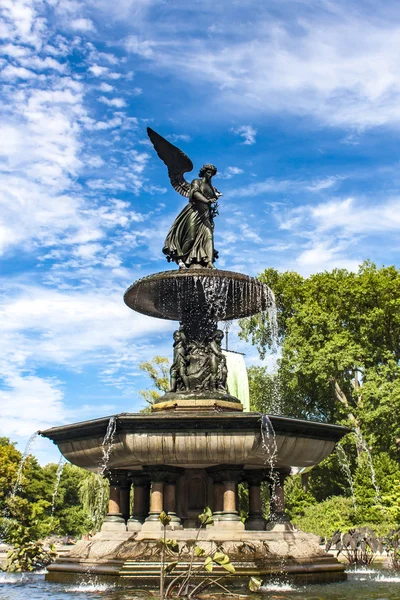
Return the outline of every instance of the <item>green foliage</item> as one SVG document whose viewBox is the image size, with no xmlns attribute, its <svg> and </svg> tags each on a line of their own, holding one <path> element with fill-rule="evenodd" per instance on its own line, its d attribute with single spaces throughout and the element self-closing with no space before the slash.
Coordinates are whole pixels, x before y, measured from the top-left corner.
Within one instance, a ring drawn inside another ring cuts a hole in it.
<svg viewBox="0 0 400 600">
<path fill-rule="evenodd" d="M 275 390 L 281 395 L 281 415 L 290 416 L 348 425 L 363 435 L 349 435 L 342 443 L 345 450 L 354 484 L 357 510 L 355 512 L 348 479 L 335 453 L 309 473 L 308 493 L 303 492 L 299 479 L 287 482 L 287 511 L 301 528 L 323 535 L 336 530 L 369 523 L 377 530 L 386 531 L 400 520 L 399 462 L 400 434 L 400 271 L 394 267 L 379 267 L 366 260 L 356 273 L 341 269 L 315 274 L 305 278 L 294 272 L 280 273 L 274 269 L 266 269 L 259 278 L 274 291 L 277 300 L 280 353 L 277 374 L 270 375 L 264 367 L 250 367 L 249 372 L 252 409 L 261 412 L 273 412 Z M 268 323 L 263 315 L 241 320 L 241 337 L 256 345 L 262 358 L 273 343 Z M 375 474 L 373 483 L 371 471 L 371 459 Z"/>
<path fill-rule="evenodd" d="M 78 496 L 84 512 L 90 521 L 90 527 L 86 526 L 85 532 L 92 530 L 99 530 L 106 514 L 108 508 L 109 486 L 108 481 L 96 474 L 83 471 L 81 474 L 81 478 L 78 484 Z"/>
<path fill-rule="evenodd" d="M 285 485 L 285 501 L 286 511 L 289 516 L 291 521 L 296 521 L 298 517 L 303 516 L 305 511 L 307 508 L 316 504 L 316 500 L 312 493 L 303 491 L 300 474 L 287 478 Z"/>
<path fill-rule="evenodd" d="M 293 272 L 279 273 L 272 268 L 265 271 L 259 278 L 274 290 L 277 299 L 278 321 L 282 355 L 279 365 L 279 374 L 284 392 L 290 394 L 301 402 L 303 416 L 321 420 L 357 425 L 377 450 L 387 452 L 396 457 L 396 441 L 400 436 L 400 272 L 394 267 L 378 267 L 366 261 L 356 273 L 340 270 L 312 275 L 306 279 Z M 241 321 L 241 336 L 255 344 L 263 356 L 272 343 L 269 329 L 263 317 L 256 316 Z"/>
<path fill-rule="evenodd" d="M 19 462 L 22 456 L 20 452 L 15 448 L 15 444 L 11 443 L 8 438 L 0 437 L 0 511 L 4 510 L 4 502 L 8 495 L 9 495 L 16 480 Z"/>
<path fill-rule="evenodd" d="M 400 530 L 392 530 L 382 539 L 384 550 L 386 551 L 389 561 L 391 567 L 396 570 L 400 570 Z"/>
<path fill-rule="evenodd" d="M 332 536 L 337 529 L 346 530 L 355 526 L 356 519 L 352 499 L 347 497 L 335 496 L 316 504 L 312 504 L 304 508 L 302 515 L 294 515 L 293 521 L 295 525 L 305 532 L 313 533 L 322 537 L 328 536 Z"/>
<path fill-rule="evenodd" d="M 47 566 L 56 559 L 57 553 L 53 545 L 46 547 L 44 543 L 40 541 L 30 539 L 30 534 L 27 528 L 19 526 L 15 526 L 13 536 L 13 548 L 8 552 L 6 561 L 2 569 L 9 572 L 14 572 L 33 571 L 41 569 Z"/>
<path fill-rule="evenodd" d="M 165 393 L 169 390 L 169 374 L 170 364 L 168 358 L 160 356 L 156 356 L 150 361 L 140 363 L 138 368 L 148 374 L 155 388 L 156 389 L 140 390 L 139 392 L 148 404 L 149 406 L 142 410 L 142 412 L 149 412 L 153 403 L 161 396 L 160 392 Z"/>
<path fill-rule="evenodd" d="M 54 511 L 52 511 L 53 495 L 55 490 L 57 465 L 51 463 L 42 468 L 34 457 L 28 456 L 24 463 L 22 470 L 21 484 L 13 495 L 19 465 L 22 455 L 7 438 L 0 438 L 0 510 L 4 517 L 0 519 L 0 535 L 11 543 L 19 542 L 18 538 L 13 537 L 15 531 L 20 531 L 19 527 L 23 528 L 24 534 L 32 542 L 42 539 L 51 534 L 80 536 L 94 529 L 96 525 L 96 518 L 101 524 L 108 496 L 108 484 L 96 475 L 69 464 L 64 467 L 54 501 Z M 102 500 L 102 507 L 98 507 Z"/>
<path fill-rule="evenodd" d="M 350 565 L 354 565 L 369 566 L 375 558 L 378 551 L 382 553 L 383 547 L 382 542 L 377 537 L 375 532 L 370 527 L 363 527 L 359 529 L 351 529 L 343 534 L 340 530 L 337 530 L 331 539 L 327 541 L 326 550 L 329 551 L 333 546 L 338 551 L 337 555 L 342 554 Z"/>
</svg>

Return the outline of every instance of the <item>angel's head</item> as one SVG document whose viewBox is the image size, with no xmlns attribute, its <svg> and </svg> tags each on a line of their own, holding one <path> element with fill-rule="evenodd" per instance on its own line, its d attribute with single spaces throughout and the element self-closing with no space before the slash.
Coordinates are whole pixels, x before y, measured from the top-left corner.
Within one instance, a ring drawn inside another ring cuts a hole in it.
<svg viewBox="0 0 400 600">
<path fill-rule="evenodd" d="M 206 164 L 200 169 L 199 173 L 199 177 L 203 177 L 207 175 L 211 177 L 215 176 L 217 172 L 217 168 L 214 165 L 210 164 Z"/>
</svg>

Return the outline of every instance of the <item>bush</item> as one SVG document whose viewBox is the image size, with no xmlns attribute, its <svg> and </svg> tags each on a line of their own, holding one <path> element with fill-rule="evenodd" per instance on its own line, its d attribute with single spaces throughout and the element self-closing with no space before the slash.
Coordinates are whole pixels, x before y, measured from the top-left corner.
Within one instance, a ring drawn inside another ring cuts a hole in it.
<svg viewBox="0 0 400 600">
<path fill-rule="evenodd" d="M 314 504 L 305 508 L 302 516 L 298 516 L 293 519 L 294 525 L 306 532 L 313 533 L 322 537 L 331 537 L 336 530 L 346 530 L 355 526 L 355 513 L 353 503 L 351 498 L 339 496 L 334 496 L 318 504 Z"/>
</svg>

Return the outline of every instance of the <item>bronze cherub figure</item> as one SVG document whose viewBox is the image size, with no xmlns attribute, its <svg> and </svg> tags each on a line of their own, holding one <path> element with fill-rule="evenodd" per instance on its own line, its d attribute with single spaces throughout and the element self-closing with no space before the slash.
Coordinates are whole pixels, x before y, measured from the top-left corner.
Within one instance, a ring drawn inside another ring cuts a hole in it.
<svg viewBox="0 0 400 600">
<path fill-rule="evenodd" d="M 214 218 L 218 211 L 217 200 L 222 195 L 212 184 L 212 178 L 217 172 L 216 166 L 209 164 L 204 165 L 200 170 L 198 178 L 189 183 L 184 179 L 184 173 L 193 171 L 193 163 L 185 153 L 150 128 L 146 128 L 148 135 L 158 155 L 168 168 L 168 174 L 172 185 L 177 192 L 189 199 L 188 203 L 176 218 L 166 238 L 163 251 L 169 261 L 175 261 L 181 269 L 196 266 L 211 268 L 218 255 L 214 248 Z"/>
</svg>

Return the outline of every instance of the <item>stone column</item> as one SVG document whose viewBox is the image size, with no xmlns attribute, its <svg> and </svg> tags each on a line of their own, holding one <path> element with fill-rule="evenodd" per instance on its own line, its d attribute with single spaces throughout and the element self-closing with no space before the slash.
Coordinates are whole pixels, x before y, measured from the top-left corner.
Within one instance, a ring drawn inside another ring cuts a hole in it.
<svg viewBox="0 0 400 600">
<path fill-rule="evenodd" d="M 244 526 L 238 514 L 237 499 L 237 486 L 243 477 L 243 471 L 240 466 L 232 465 L 226 465 L 207 469 L 207 471 L 214 481 L 222 483 L 222 512 L 218 515 L 218 519 L 215 524 L 219 527 L 238 529 L 243 530 Z"/>
<path fill-rule="evenodd" d="M 129 518 L 130 514 L 130 499 L 131 481 L 125 478 L 125 480 L 121 482 L 120 493 L 120 508 L 122 516 L 125 522 L 127 522 Z"/>
<path fill-rule="evenodd" d="M 245 525 L 246 530 L 264 530 L 266 526 L 266 520 L 263 516 L 261 497 L 261 483 L 266 479 L 266 475 L 264 471 L 256 470 L 245 471 L 244 477 L 248 484 L 249 500 L 249 513 Z"/>
<path fill-rule="evenodd" d="M 213 519 L 218 522 L 223 511 L 223 501 L 224 487 L 222 482 L 214 481 L 213 485 L 214 491 L 214 504 Z"/>
<path fill-rule="evenodd" d="M 152 481 L 151 485 L 150 500 L 150 508 L 149 515 L 146 519 L 146 521 L 158 521 L 159 515 L 164 509 L 164 483 L 161 481 Z"/>
<path fill-rule="evenodd" d="M 110 483 L 108 511 L 100 531 L 126 531 L 126 526 L 121 511 L 121 485 L 123 481 L 118 473 L 109 471 L 106 476 Z"/>
<path fill-rule="evenodd" d="M 160 513 L 168 510 L 165 497 L 165 493 L 169 484 L 173 484 L 173 487 L 170 487 L 167 497 L 171 507 L 172 502 L 174 509 L 176 504 L 175 493 L 176 485 L 176 480 L 183 470 L 171 467 L 160 466 L 151 466 L 144 468 L 144 473 L 149 476 L 151 483 L 150 508 L 149 514 L 143 525 L 142 530 L 157 530 L 162 528 L 159 518 Z M 173 528 L 180 527 L 180 520 L 175 514 L 176 520 L 173 521 Z"/>
<path fill-rule="evenodd" d="M 138 475 L 131 474 L 131 480 L 134 487 L 133 500 L 133 509 L 132 514 L 128 521 L 127 526 L 128 531 L 137 531 L 141 530 L 144 521 L 148 514 L 149 509 L 150 482 L 148 477 L 142 474 L 136 474 Z"/>
<path fill-rule="evenodd" d="M 164 481 L 164 510 L 171 517 L 170 527 L 174 529 L 178 528 L 182 528 L 182 521 L 176 513 L 176 483 L 179 477 L 184 474 L 184 469 L 171 467 L 168 467 L 164 472 L 165 476 Z"/>
<path fill-rule="evenodd" d="M 223 511 L 223 501 L 224 487 L 222 481 L 221 474 L 218 470 L 217 472 L 214 467 L 207 469 L 207 473 L 211 478 L 213 482 L 213 518 L 214 522 L 219 521 Z"/>
<path fill-rule="evenodd" d="M 286 478 L 289 474 L 289 471 L 278 470 L 280 471 L 275 471 L 274 477 L 269 479 L 270 495 L 270 516 L 269 521 L 273 523 L 289 523 L 289 518 L 285 512 L 284 483 Z"/>
</svg>

